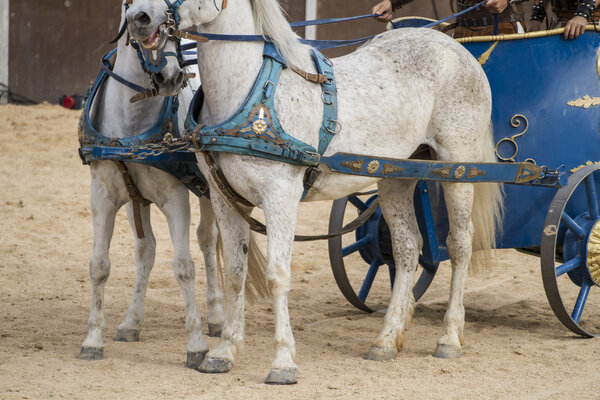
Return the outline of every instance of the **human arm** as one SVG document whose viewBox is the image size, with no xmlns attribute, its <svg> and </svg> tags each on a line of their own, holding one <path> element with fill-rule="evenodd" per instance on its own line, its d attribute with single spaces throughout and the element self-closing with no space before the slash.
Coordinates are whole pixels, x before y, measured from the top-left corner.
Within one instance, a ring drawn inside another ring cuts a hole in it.
<svg viewBox="0 0 600 400">
<path fill-rule="evenodd" d="M 585 32 L 586 27 L 588 21 L 593 14 L 593 11 L 600 1 L 600 0 L 582 0 L 576 12 L 574 17 L 569 20 L 565 26 L 564 34 L 563 35 L 565 39 L 572 39 L 576 38 Z"/>
<path fill-rule="evenodd" d="M 495 13 L 500 13 L 504 11 L 507 7 L 508 5 L 508 1 L 506 0 L 488 0 L 485 4 L 485 6 L 490 12 Z"/>
<path fill-rule="evenodd" d="M 392 18 L 392 14 L 393 10 L 399 8 L 403 5 L 408 3 L 413 0 L 384 0 L 372 7 L 372 14 L 376 14 L 378 15 L 377 19 L 383 22 L 389 22 Z"/>
</svg>

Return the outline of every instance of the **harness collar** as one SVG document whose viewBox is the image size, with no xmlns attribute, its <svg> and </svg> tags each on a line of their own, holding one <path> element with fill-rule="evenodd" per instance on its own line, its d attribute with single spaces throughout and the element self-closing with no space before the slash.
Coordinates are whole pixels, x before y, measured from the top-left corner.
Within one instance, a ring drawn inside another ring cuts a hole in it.
<svg viewBox="0 0 600 400">
<path fill-rule="evenodd" d="M 85 106 L 80 121 L 79 130 L 80 154 L 84 163 L 88 163 L 94 159 L 92 156 L 92 150 L 94 146 L 112 146 L 129 147 L 144 144 L 162 141 L 165 134 L 169 133 L 174 137 L 180 137 L 177 121 L 178 100 L 176 96 L 168 97 L 165 98 L 159 117 L 156 123 L 148 130 L 139 135 L 122 138 L 111 138 L 104 135 L 95 129 L 92 124 L 90 115 L 92 105 L 101 86 L 105 82 L 109 75 L 108 71 L 112 71 L 110 60 L 116 52 L 115 48 L 102 58 L 103 67 L 99 73 L 94 83 L 88 91 Z M 114 77 L 119 75 L 113 73 L 109 76 Z M 117 80 L 124 84 L 122 78 Z"/>
<path fill-rule="evenodd" d="M 321 84 L 323 104 L 323 122 L 319 132 L 319 141 L 318 150 L 286 133 L 281 126 L 275 111 L 274 96 L 281 72 L 285 65 L 283 59 L 271 42 L 266 42 L 263 54 L 263 64 L 253 87 L 250 93 L 240 108 L 232 117 L 214 126 L 206 127 L 198 124 L 196 112 L 201 108 L 202 97 L 197 94 L 192 102 L 185 124 L 187 138 L 195 143 L 197 150 L 208 151 L 217 151 L 256 156 L 297 165 L 313 167 L 319 164 L 320 157 L 325 151 L 334 134 L 339 132 L 340 125 L 337 121 L 337 91 L 331 62 L 318 51 L 313 51 L 313 58 L 319 74 L 326 76 L 328 80 Z"/>
</svg>

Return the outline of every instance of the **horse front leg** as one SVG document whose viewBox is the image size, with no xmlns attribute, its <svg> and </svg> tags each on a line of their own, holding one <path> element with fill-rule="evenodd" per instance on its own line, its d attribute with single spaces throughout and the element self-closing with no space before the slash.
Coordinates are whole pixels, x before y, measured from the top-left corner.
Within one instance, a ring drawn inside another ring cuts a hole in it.
<svg viewBox="0 0 600 400">
<path fill-rule="evenodd" d="M 223 308 L 223 295 L 219 282 L 217 267 L 217 252 L 218 232 L 216 224 L 216 218 L 210 200 L 206 196 L 199 199 L 201 211 L 201 219 L 197 231 L 198 242 L 204 257 L 205 267 L 205 271 L 207 279 L 207 290 L 206 294 L 208 310 L 208 317 L 207 317 L 209 336 L 215 337 L 219 337 L 222 331 L 225 318 Z"/>
<path fill-rule="evenodd" d="M 378 189 L 381 209 L 390 229 L 396 272 L 392 294 L 382 329 L 367 355 L 368 360 L 387 360 L 394 359 L 404 346 L 405 336 L 405 331 L 412 318 L 414 307 L 414 298 L 412 292 L 412 286 L 418 263 L 418 258 L 422 240 L 419 231 L 415 215 L 413 203 L 413 195 L 416 182 L 412 181 L 397 181 L 386 180 L 380 181 Z"/>
<path fill-rule="evenodd" d="M 447 207 L 450 229 L 446 242 L 452 267 L 451 287 L 448 306 L 444 319 L 444 333 L 438 340 L 434 356 L 442 358 L 459 358 L 462 350 L 465 315 L 463 300 L 465 283 L 472 252 L 472 237 L 474 229 L 471 217 L 474 193 L 474 188 L 472 184 L 457 184 L 443 184 L 445 202 Z"/>
<path fill-rule="evenodd" d="M 149 276 L 154 264 L 155 260 L 156 241 L 152 231 L 150 220 L 150 206 L 140 207 L 140 215 L 144 234 L 144 238 L 139 238 L 137 235 L 133 212 L 133 207 L 130 201 L 126 206 L 128 220 L 135 237 L 136 278 L 131 303 L 126 313 L 125 319 L 118 327 L 115 340 L 125 342 L 138 342 L 142 323 L 144 318 L 144 301 L 149 279 Z"/>
<path fill-rule="evenodd" d="M 296 354 L 295 343 L 290 322 L 288 306 L 288 297 L 291 287 L 291 261 L 295 230 L 297 219 L 297 212 L 298 202 L 288 198 L 272 199 L 270 203 L 265 202 L 265 216 L 267 228 L 268 249 L 267 254 L 267 282 L 272 296 L 273 308 L 275 316 L 275 329 L 274 342 L 275 356 L 272 362 L 270 372 L 264 381 L 268 384 L 292 384 L 297 382 L 297 367 L 294 360 Z"/>
<path fill-rule="evenodd" d="M 81 347 L 79 358 L 89 360 L 98 360 L 103 358 L 103 348 L 102 331 L 105 326 L 104 301 L 104 287 L 110 273 L 109 249 L 114 227 L 115 217 L 118 210 L 124 202 L 120 200 L 117 193 L 113 193 L 106 187 L 101 184 L 102 179 L 96 179 L 92 171 L 91 196 L 91 208 L 94 234 L 92 256 L 89 264 L 89 268 L 92 290 L 90 315 L 88 321 L 88 334 Z"/>
<path fill-rule="evenodd" d="M 166 216 L 174 249 L 173 272 L 181 288 L 184 300 L 186 319 L 185 327 L 189 335 L 186 364 L 187 368 L 197 369 L 208 351 L 208 345 L 202 333 L 202 321 L 197 306 L 195 294 L 195 267 L 190 253 L 189 242 L 190 211 L 188 190 L 180 185 L 170 196 L 167 202 L 161 206 L 161 210 Z"/>
<path fill-rule="evenodd" d="M 220 340 L 208 353 L 198 370 L 205 373 L 227 373 L 233 366 L 236 354 L 242 350 L 244 333 L 244 289 L 247 270 L 247 255 L 249 248 L 249 225 L 238 212 L 233 208 L 219 195 L 217 191 L 213 191 L 211 199 L 223 245 L 224 268 L 223 273 L 224 277 L 223 286 L 225 304 L 225 318 Z"/>
</svg>

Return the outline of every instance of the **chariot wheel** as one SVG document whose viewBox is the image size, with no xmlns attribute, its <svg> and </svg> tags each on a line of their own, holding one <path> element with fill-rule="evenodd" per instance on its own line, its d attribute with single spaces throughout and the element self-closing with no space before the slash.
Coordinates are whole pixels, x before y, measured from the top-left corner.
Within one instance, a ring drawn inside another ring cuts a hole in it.
<svg viewBox="0 0 600 400">
<path fill-rule="evenodd" d="M 358 309 L 368 312 L 374 312 L 374 301 L 381 305 L 381 295 L 379 301 L 368 298 L 373 291 L 375 285 L 379 286 L 379 293 L 382 285 L 387 285 L 387 294 L 393 285 L 396 270 L 393 258 L 389 229 L 379 206 L 370 219 L 353 233 L 329 239 L 328 245 L 330 262 L 334 277 L 339 288 L 347 300 Z M 344 223 L 344 217 L 349 214 L 351 220 L 366 210 L 377 198 L 376 194 L 365 200 L 353 195 L 336 200 L 333 204 L 329 222 L 329 234 L 340 231 Z M 426 263 L 420 255 L 421 273 L 413 288 L 413 295 L 417 301 L 425 292 L 429 286 L 437 270 L 439 263 Z"/>
<path fill-rule="evenodd" d="M 598 315 L 590 296 L 600 285 L 600 226 L 599 199 L 596 187 L 600 180 L 600 165 L 596 164 L 584 167 L 570 176 L 567 185 L 558 190 L 550 206 L 544 225 L 541 243 L 541 266 L 543 283 L 549 303 L 557 318 L 571 331 L 585 337 L 599 336 L 600 324 L 591 314 Z"/>
</svg>

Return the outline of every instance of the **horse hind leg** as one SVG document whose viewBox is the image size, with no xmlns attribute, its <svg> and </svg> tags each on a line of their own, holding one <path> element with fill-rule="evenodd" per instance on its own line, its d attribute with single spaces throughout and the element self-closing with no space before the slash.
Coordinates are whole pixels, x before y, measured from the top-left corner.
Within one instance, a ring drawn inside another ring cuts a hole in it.
<svg viewBox="0 0 600 400">
<path fill-rule="evenodd" d="M 446 242 L 452 267 L 452 274 L 448 308 L 444 317 L 444 334 L 437 340 L 437 346 L 434 356 L 442 358 L 456 358 L 460 357 L 462 350 L 465 313 L 463 304 L 464 288 L 472 252 L 472 237 L 474 229 L 471 217 L 474 193 L 474 188 L 472 184 L 456 183 L 443 184 L 445 202 L 448 211 L 449 225 L 449 232 Z"/>
<path fill-rule="evenodd" d="M 396 274 L 391 298 L 384 320 L 383 327 L 367 355 L 367 359 L 380 361 L 393 359 L 404 346 L 404 336 L 407 326 L 412 318 L 414 307 L 414 298 L 412 294 L 412 286 L 418 263 L 419 252 L 422 242 L 417 223 L 413 203 L 413 195 L 416 181 L 381 180 L 378 185 L 379 199 L 382 211 L 390 230 L 396 267 Z"/>
<path fill-rule="evenodd" d="M 126 205 L 128 219 L 135 238 L 136 279 L 131 302 L 123 321 L 118 327 L 114 341 L 129 342 L 138 342 L 142 323 L 144 318 L 144 301 L 149 279 L 149 276 L 155 262 L 156 244 L 150 221 L 150 206 L 144 206 L 140 207 L 140 215 L 144 234 L 144 238 L 138 238 L 134 219 L 132 203 L 130 202 Z"/>
<path fill-rule="evenodd" d="M 207 319 L 209 336 L 214 337 L 220 337 L 223 327 L 225 318 L 223 308 L 223 294 L 219 284 L 219 280 L 217 268 L 217 253 L 218 231 L 216 225 L 216 219 L 209 198 L 203 197 L 199 199 L 201 211 L 201 220 L 196 232 L 199 245 L 204 257 L 206 277 L 207 277 L 207 290 L 206 294 L 208 310 L 208 314 Z"/>
<path fill-rule="evenodd" d="M 167 219 L 174 249 L 173 272 L 181 288 L 184 300 L 186 317 L 185 327 L 189 334 L 187 349 L 186 367 L 194 369 L 198 368 L 208 352 L 208 345 L 202 333 L 202 321 L 197 307 L 194 287 L 195 283 L 195 269 L 189 247 L 189 231 L 190 217 L 189 196 L 186 187 L 180 186 L 172 195 L 170 199 L 160 208 Z"/>
</svg>

